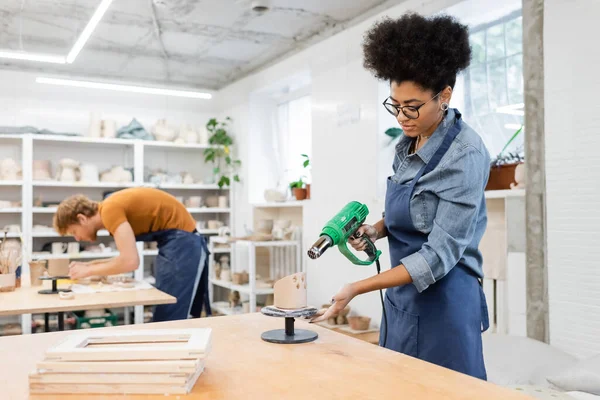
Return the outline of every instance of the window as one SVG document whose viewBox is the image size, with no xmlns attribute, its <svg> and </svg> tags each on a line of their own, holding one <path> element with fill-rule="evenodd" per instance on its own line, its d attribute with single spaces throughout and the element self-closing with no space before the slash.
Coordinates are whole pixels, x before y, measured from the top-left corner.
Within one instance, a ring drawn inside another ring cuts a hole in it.
<svg viewBox="0 0 600 400">
<path fill-rule="evenodd" d="M 481 135 L 492 157 L 498 155 L 510 138 L 524 124 L 523 97 L 522 25 L 522 16 L 519 10 L 493 22 L 470 29 L 470 39 L 472 50 L 472 59 L 470 67 L 462 75 L 462 85 L 464 85 L 464 119 Z M 507 150 L 511 151 L 522 150 L 524 134 L 522 132 Z"/>
<path fill-rule="evenodd" d="M 304 182 L 310 183 L 310 177 L 303 165 L 305 159 L 303 155 L 311 156 L 312 136 L 311 99 L 309 94 L 277 105 L 278 133 L 280 146 L 281 164 L 284 169 L 286 182 L 292 182 L 302 178 Z"/>
</svg>

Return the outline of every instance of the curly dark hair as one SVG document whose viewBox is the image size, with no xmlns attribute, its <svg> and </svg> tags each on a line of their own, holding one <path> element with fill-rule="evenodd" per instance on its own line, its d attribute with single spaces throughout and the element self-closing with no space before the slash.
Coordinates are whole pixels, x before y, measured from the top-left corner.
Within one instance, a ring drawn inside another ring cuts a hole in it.
<svg viewBox="0 0 600 400">
<path fill-rule="evenodd" d="M 427 18 L 415 13 L 408 13 L 397 19 L 391 19 L 387 17 L 375 23 L 373 27 L 365 33 L 363 44 L 364 60 L 363 66 L 373 73 L 376 78 L 398 83 L 405 81 L 413 81 L 424 89 L 428 89 L 437 93 L 447 86 L 454 88 L 457 73 L 469 66 L 471 58 L 468 27 L 460 23 L 452 17 L 444 15 Z"/>
</svg>

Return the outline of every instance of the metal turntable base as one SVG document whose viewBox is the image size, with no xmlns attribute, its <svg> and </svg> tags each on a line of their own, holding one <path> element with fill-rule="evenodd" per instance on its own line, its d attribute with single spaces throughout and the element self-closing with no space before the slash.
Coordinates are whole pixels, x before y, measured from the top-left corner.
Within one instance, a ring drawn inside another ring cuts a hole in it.
<svg viewBox="0 0 600 400">
<path fill-rule="evenodd" d="M 308 307 L 294 310 L 282 309 L 272 306 L 266 306 L 261 309 L 262 314 L 273 317 L 281 317 L 285 318 L 285 329 L 279 329 L 267 331 L 261 334 L 261 339 L 270 343 L 285 344 L 297 344 L 311 342 L 318 338 L 318 333 L 308 330 L 294 328 L 294 324 L 295 318 L 307 318 L 312 316 L 317 313 L 317 309 L 313 307 Z"/>
</svg>

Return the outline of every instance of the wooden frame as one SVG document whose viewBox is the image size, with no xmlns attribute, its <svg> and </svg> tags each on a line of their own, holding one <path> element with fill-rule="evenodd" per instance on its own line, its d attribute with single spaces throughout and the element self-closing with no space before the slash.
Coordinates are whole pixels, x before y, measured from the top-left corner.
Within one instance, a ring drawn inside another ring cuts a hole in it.
<svg viewBox="0 0 600 400">
<path fill-rule="evenodd" d="M 45 361 L 124 361 L 147 360 L 193 360 L 205 357 L 210 350 L 212 331 L 209 327 L 200 329 L 158 330 L 142 330 L 134 332 L 117 331 L 100 333 L 95 332 L 73 335 L 63 342 L 46 352 Z"/>
<path fill-rule="evenodd" d="M 160 361 L 111 361 L 97 362 L 75 361 L 66 362 L 42 361 L 37 364 L 37 372 L 47 374 L 78 373 L 113 373 L 128 374 L 132 373 L 177 374 L 192 374 L 196 372 L 199 367 L 203 366 L 205 360 L 162 360 Z"/>
</svg>

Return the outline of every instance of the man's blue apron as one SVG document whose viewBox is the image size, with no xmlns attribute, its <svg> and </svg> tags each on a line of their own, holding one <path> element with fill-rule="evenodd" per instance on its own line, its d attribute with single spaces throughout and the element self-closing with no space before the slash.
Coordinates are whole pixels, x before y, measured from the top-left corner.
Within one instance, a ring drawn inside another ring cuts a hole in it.
<svg viewBox="0 0 600 400">
<path fill-rule="evenodd" d="M 153 322 L 187 319 L 190 314 L 192 305 L 203 269 L 207 269 L 208 257 L 209 253 L 205 238 L 196 231 L 194 232 L 172 229 L 143 234 L 136 236 L 136 241 L 157 241 L 159 251 L 154 264 L 154 272 L 156 280 L 156 288 L 177 298 L 177 302 L 173 304 L 159 305 L 154 307 Z"/>
<path fill-rule="evenodd" d="M 458 262 L 447 275 L 420 293 L 410 284 L 386 289 L 385 308 L 389 329 L 382 323 L 380 346 L 387 334 L 386 348 L 463 373 L 486 380 L 487 378 L 482 352 L 481 332 L 487 330 L 489 324 L 485 297 L 478 277 Z M 455 138 L 461 130 L 461 114 L 456 110 L 456 121 L 446 134 L 444 140 L 431 159 L 417 174 L 411 182 L 404 184 L 397 183 L 388 177 L 385 207 L 385 223 L 387 230 L 392 267 L 399 265 L 402 258 L 417 252 L 428 239 L 428 235 L 419 231 L 414 227 L 410 214 L 410 201 L 418 180 L 437 166 Z M 464 184 L 476 184 L 471 181 Z"/>
</svg>

